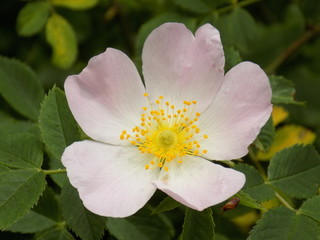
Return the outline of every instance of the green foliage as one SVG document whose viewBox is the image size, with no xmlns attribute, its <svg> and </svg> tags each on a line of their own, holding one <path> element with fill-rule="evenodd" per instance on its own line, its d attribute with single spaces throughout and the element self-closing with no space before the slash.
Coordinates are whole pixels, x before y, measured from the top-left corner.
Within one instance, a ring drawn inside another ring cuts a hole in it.
<svg viewBox="0 0 320 240">
<path fill-rule="evenodd" d="M 51 228 L 43 232 L 39 233 L 35 235 L 35 240 L 74 240 L 74 237 L 69 233 L 65 227 L 61 226 L 58 226 L 54 228 Z"/>
<path fill-rule="evenodd" d="M 29 36 L 33 35 L 37 33 L 43 28 L 46 23 L 49 16 L 50 9 L 50 5 L 46 2 L 31 2 L 27 4 L 20 10 L 17 20 L 17 30 L 20 36 Z"/>
<path fill-rule="evenodd" d="M 210 240 L 214 239 L 214 226 L 215 226 L 212 215 L 212 211 L 210 207 L 206 209 L 201 212 L 191 209 L 187 208 L 184 221 L 183 230 L 181 237 L 181 240 L 193 240 L 195 239 Z"/>
<path fill-rule="evenodd" d="M 46 38 L 48 42 L 51 46 L 53 50 L 53 54 L 52 59 L 53 63 L 59 67 L 63 68 L 67 68 L 71 66 L 74 62 L 77 56 L 77 42 L 75 34 L 73 29 L 67 20 L 61 16 L 57 14 L 53 14 L 48 20 L 46 27 Z"/>
<path fill-rule="evenodd" d="M 319 223 L 320 223 L 320 195 L 317 195 L 305 201 L 302 205 L 299 211 L 301 213 L 311 218 Z"/>
<path fill-rule="evenodd" d="M 83 206 L 82 202 L 79 197 L 78 191 L 69 184 L 71 183 L 66 183 L 62 189 L 61 197 L 62 211 L 64 217 L 66 221 L 68 226 L 80 237 L 84 240 L 97 240 L 101 239 L 105 229 L 106 225 L 106 218 L 96 215 L 89 211 Z"/>
<path fill-rule="evenodd" d="M 174 3 L 178 6 L 191 12 L 197 13 L 200 14 L 208 13 L 211 10 L 209 5 L 204 1 L 200 0 L 174 0 Z"/>
<path fill-rule="evenodd" d="M 320 226 L 316 222 L 309 218 L 303 215 L 298 215 L 293 211 L 283 207 L 278 207 L 280 208 L 273 209 L 264 214 L 263 219 L 259 220 L 257 224 L 253 229 L 248 239 L 249 240 L 274 239 L 272 240 L 302 240 L 300 239 L 309 240 L 315 240 L 319 239 L 320 233 Z"/>
<path fill-rule="evenodd" d="M 11 170 L 0 173 L 0 190 L 1 194 L 0 201 L 0 229 L 6 228 L 12 224 L 28 212 L 31 207 L 38 201 L 40 195 L 43 191 L 45 187 L 46 183 L 44 174 L 36 169 L 21 169 L 17 170 Z"/>
<path fill-rule="evenodd" d="M 182 205 L 171 197 L 167 197 L 162 201 L 161 201 L 159 205 L 154 209 L 153 208 L 152 214 L 154 214 L 169 211 L 173 210 Z"/>
<path fill-rule="evenodd" d="M 18 112 L 24 116 L 34 121 L 38 120 L 37 119 L 40 105 L 40 103 L 44 95 L 43 89 L 37 79 L 35 74 L 27 65 L 16 60 L 8 59 L 0 56 L 0 93 L 7 102 Z"/>
<path fill-rule="evenodd" d="M 293 83 L 283 77 L 279 76 L 270 76 L 270 81 L 272 89 L 272 103 L 275 104 L 302 104 L 294 100 L 295 90 Z"/>
<path fill-rule="evenodd" d="M 272 117 L 270 117 L 268 121 L 266 123 L 262 128 L 259 134 L 254 142 L 258 149 L 264 151 L 264 152 L 268 151 L 275 140 L 275 128 L 273 124 Z"/>
<path fill-rule="evenodd" d="M 45 98 L 41 106 L 39 121 L 39 125 L 41 132 L 42 137 L 45 144 L 49 151 L 56 159 L 60 159 L 63 152 L 66 147 L 75 141 L 79 140 L 80 136 L 78 128 L 76 123 L 69 109 L 65 95 L 59 88 L 55 87 L 47 93 L 49 94 Z"/>
<path fill-rule="evenodd" d="M 274 197 L 274 193 L 270 186 L 266 184 L 265 183 L 261 175 L 258 171 L 258 170 L 251 166 L 246 164 L 241 163 L 237 163 L 235 167 L 235 170 L 237 170 L 245 174 L 246 178 L 246 182 L 243 188 L 242 192 L 247 194 L 252 198 L 258 201 L 264 201 L 272 199 Z"/>
<path fill-rule="evenodd" d="M 40 168 L 42 164 L 43 159 L 42 154 L 43 154 L 42 149 L 42 144 L 39 139 L 32 135 L 28 134 L 21 133 L 19 134 L 12 134 L 8 135 L 0 136 L 0 163 L 13 168 Z"/>
<path fill-rule="evenodd" d="M 152 209 L 147 206 L 142 209 L 132 216 L 125 218 L 108 218 L 107 225 L 109 232 L 119 240 L 130 240 L 134 239 L 145 240 L 170 240 L 174 235 L 174 230 L 172 225 L 164 215 L 158 214 L 151 215 Z"/>
<path fill-rule="evenodd" d="M 239 205 L 240 204 L 251 208 L 262 210 L 265 210 L 258 201 L 254 199 L 248 194 L 243 191 L 239 191 L 235 196 L 235 197 L 239 197 L 240 201 Z"/>
<path fill-rule="evenodd" d="M 277 154 L 271 159 L 270 164 L 268 170 L 268 182 L 278 189 L 292 197 L 301 198 L 306 198 L 311 197 L 316 194 L 320 184 L 320 175 L 318 174 L 320 170 L 320 158 L 318 153 L 313 147 L 309 145 L 306 146 L 298 145 L 293 146 L 293 147 L 285 149 Z"/>
<path fill-rule="evenodd" d="M 54 5 L 68 8 L 76 10 L 81 10 L 90 8 L 96 5 L 98 1 L 99 0 L 50 0 L 50 2 Z"/>
</svg>

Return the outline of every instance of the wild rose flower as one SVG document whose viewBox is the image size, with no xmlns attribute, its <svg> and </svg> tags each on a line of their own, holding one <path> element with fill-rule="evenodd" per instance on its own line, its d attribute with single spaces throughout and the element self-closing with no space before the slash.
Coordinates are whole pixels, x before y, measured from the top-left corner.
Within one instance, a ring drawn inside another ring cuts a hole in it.
<svg viewBox="0 0 320 240">
<path fill-rule="evenodd" d="M 208 24 L 199 28 L 194 35 L 182 24 L 168 23 L 160 26 L 151 33 L 145 42 L 142 55 L 143 66 L 144 86 L 134 65 L 125 54 L 117 50 L 109 48 L 103 53 L 92 58 L 85 69 L 79 75 L 69 76 L 65 83 L 66 96 L 73 115 L 85 133 L 93 139 L 74 143 L 65 150 L 62 159 L 72 185 L 78 189 L 81 198 L 86 208 L 99 215 L 115 217 L 125 217 L 133 214 L 144 206 L 158 188 L 176 200 L 189 207 L 200 211 L 227 199 L 240 190 L 245 182 L 245 175 L 232 169 L 223 167 L 207 160 L 229 160 L 242 157 L 247 154 L 249 144 L 251 144 L 271 114 L 271 88 L 267 77 L 260 67 L 250 62 L 243 62 L 234 67 L 225 76 L 223 71 L 225 61 L 219 33 L 215 28 Z"/>
</svg>

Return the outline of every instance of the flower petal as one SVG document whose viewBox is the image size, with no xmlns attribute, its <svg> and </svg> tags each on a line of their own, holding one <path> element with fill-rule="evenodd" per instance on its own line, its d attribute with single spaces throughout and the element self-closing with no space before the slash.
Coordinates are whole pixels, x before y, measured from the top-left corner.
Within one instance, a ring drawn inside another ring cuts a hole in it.
<svg viewBox="0 0 320 240">
<path fill-rule="evenodd" d="M 201 147 L 208 150 L 208 153 L 204 156 L 210 159 L 221 160 L 228 160 L 242 157 L 248 153 L 248 146 L 252 143 L 259 133 L 261 128 L 266 122 L 270 116 L 272 110 L 271 99 L 272 94 L 270 84 L 267 76 L 259 66 L 250 62 L 243 62 L 231 69 L 226 75 L 220 90 L 219 91 L 213 102 L 199 119 L 199 125 L 202 133 L 210 136 L 201 143 Z"/>
<path fill-rule="evenodd" d="M 116 144 L 120 143 L 119 137 L 122 131 L 129 129 L 139 124 L 140 108 L 148 103 L 143 96 L 145 90 L 139 75 L 132 61 L 122 52 L 114 49 L 108 48 L 105 52 L 90 59 L 87 67 L 78 75 L 69 76 L 65 83 L 65 90 L 69 106 L 75 118 L 85 133 L 93 139 L 107 143 Z"/>
<path fill-rule="evenodd" d="M 145 80 L 147 90 L 152 97 L 164 96 L 169 101 L 177 105 L 181 103 L 185 100 L 189 101 L 196 100 L 198 101 L 197 107 L 200 112 L 208 106 L 220 87 L 224 72 L 224 55 L 219 32 L 212 26 L 208 24 L 204 25 L 197 30 L 194 36 L 183 24 L 173 23 L 166 23 L 154 30 L 149 36 L 145 42 L 142 55 L 143 65 L 143 73 Z"/>
<path fill-rule="evenodd" d="M 153 182 L 155 186 L 166 193 L 174 199 L 191 208 L 201 211 L 206 208 L 224 201 L 239 191 L 243 186 L 245 182 L 245 177 L 242 173 L 229 168 L 225 168 L 221 166 L 200 158 L 198 157 L 184 157 L 182 163 L 177 163 L 177 161 L 172 161 L 167 165 L 169 169 L 168 171 L 161 171 L 158 181 Z"/>
<path fill-rule="evenodd" d="M 150 160 L 148 154 L 140 154 L 135 147 L 121 147 L 108 145 L 91 141 L 75 142 L 64 151 L 62 158 L 63 165 L 67 168 L 67 174 L 72 185 L 77 189 L 85 207 L 98 215 L 114 217 L 125 217 L 133 214 L 145 205 L 145 204 L 151 197 L 156 189 L 151 183 L 154 180 L 159 176 L 159 169 L 149 170 L 145 170 L 145 165 Z"/>
</svg>

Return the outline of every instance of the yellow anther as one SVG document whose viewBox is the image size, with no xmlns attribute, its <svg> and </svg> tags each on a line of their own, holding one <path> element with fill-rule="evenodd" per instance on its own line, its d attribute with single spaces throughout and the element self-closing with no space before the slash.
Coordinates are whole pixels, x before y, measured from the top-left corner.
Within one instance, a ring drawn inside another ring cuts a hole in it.
<svg viewBox="0 0 320 240">
<path fill-rule="evenodd" d="M 145 166 L 145 169 L 149 169 L 149 165 L 147 163 Z"/>
<path fill-rule="evenodd" d="M 149 163 L 153 165 L 156 163 L 153 161 L 153 160 Z"/>
<path fill-rule="evenodd" d="M 193 99 L 192 103 L 195 104 L 198 102 L 194 100 Z"/>
<path fill-rule="evenodd" d="M 179 108 L 179 110 L 177 110 L 177 113 L 180 114 L 182 112 Z"/>
<path fill-rule="evenodd" d="M 142 108 L 145 112 L 147 109 L 147 107 L 142 107 Z"/>
<path fill-rule="evenodd" d="M 159 96 L 159 99 L 163 99 L 163 96 Z"/>
<path fill-rule="evenodd" d="M 167 173 L 169 170 L 170 169 L 166 166 L 165 165 L 164 169 Z"/>
<path fill-rule="evenodd" d="M 144 93 L 145 98 L 146 97 L 150 95 L 148 93 Z"/>
<path fill-rule="evenodd" d="M 187 112 L 187 109 L 185 108 L 184 107 L 183 112 Z"/>
<path fill-rule="evenodd" d="M 124 131 L 123 129 L 122 134 L 126 134 L 127 133 L 125 129 Z"/>
<path fill-rule="evenodd" d="M 168 106 L 171 104 L 167 101 L 165 104 Z"/>
<path fill-rule="evenodd" d="M 156 104 L 160 104 L 160 102 L 157 98 L 156 103 Z"/>
<path fill-rule="evenodd" d="M 144 126 L 145 126 L 145 123 L 143 122 L 139 125 Z"/>
<path fill-rule="evenodd" d="M 196 147 L 199 148 L 200 148 L 200 144 L 197 144 Z"/>
<path fill-rule="evenodd" d="M 161 163 L 160 161 L 157 165 L 159 165 L 157 166 L 161 168 L 163 165 L 162 161 Z"/>
<path fill-rule="evenodd" d="M 208 137 L 209 136 L 205 134 L 205 135 L 202 136 L 207 139 Z"/>
<path fill-rule="evenodd" d="M 174 109 L 176 107 L 173 105 L 171 105 L 171 109 Z"/>
<path fill-rule="evenodd" d="M 200 117 L 198 116 L 200 116 L 202 115 L 198 112 L 197 111 L 196 116 Z"/>
<path fill-rule="evenodd" d="M 205 155 L 207 152 L 207 150 L 205 149 L 202 151 Z"/>
<path fill-rule="evenodd" d="M 131 141 L 132 146 L 133 145 L 136 145 L 136 142 L 135 141 Z"/>
<path fill-rule="evenodd" d="M 197 148 L 195 151 L 194 149 L 194 155 L 198 155 L 199 151 Z"/>
<path fill-rule="evenodd" d="M 124 140 L 124 135 L 120 135 L 120 139 L 123 140 Z"/>
</svg>

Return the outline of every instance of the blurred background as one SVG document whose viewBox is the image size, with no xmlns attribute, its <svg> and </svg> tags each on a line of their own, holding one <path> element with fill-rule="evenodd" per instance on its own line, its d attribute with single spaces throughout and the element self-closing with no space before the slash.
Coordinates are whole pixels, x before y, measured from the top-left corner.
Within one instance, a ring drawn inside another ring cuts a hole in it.
<svg viewBox="0 0 320 240">
<path fill-rule="evenodd" d="M 183 22 L 192 32 L 205 23 L 210 23 L 220 31 L 226 57 L 226 71 L 241 61 L 252 61 L 260 65 L 269 76 L 283 77 L 281 81 L 274 81 L 275 95 L 289 97 L 285 99 L 278 99 L 279 104 L 274 112 L 273 124 L 276 128 L 276 141 L 268 153 L 254 153 L 254 157 L 262 161 L 270 159 L 276 151 L 296 143 L 314 143 L 318 151 L 320 150 L 320 66 L 320 0 L 314 0 L 35 0 L 0 0 L 0 56 L 14 58 L 29 65 L 35 72 L 46 92 L 55 85 L 63 89 L 63 83 L 68 75 L 79 73 L 86 65 L 90 58 L 104 51 L 108 47 L 116 48 L 126 53 L 135 63 L 141 73 L 141 53 L 145 39 L 154 28 L 165 22 Z M 232 222 L 237 224 L 245 236 L 257 218 L 257 214 L 252 212 L 244 218 L 234 218 Z M 0 95 L 0 113 L 10 114 L 19 119 L 23 118 L 14 111 Z M 221 218 L 217 222 L 217 229 L 227 233 L 235 225 L 230 225 Z M 184 218 L 172 214 L 171 218 Z M 178 220 L 177 229 L 181 228 L 181 224 Z"/>
</svg>

